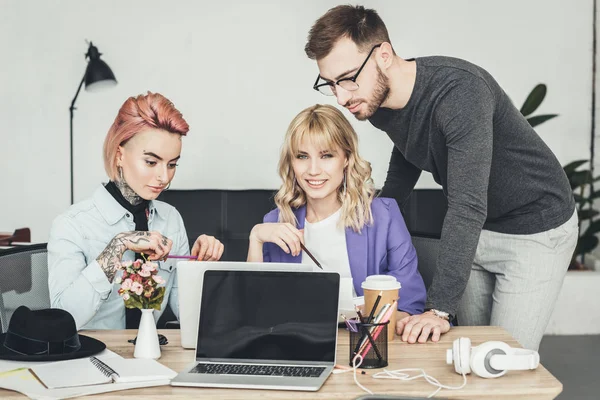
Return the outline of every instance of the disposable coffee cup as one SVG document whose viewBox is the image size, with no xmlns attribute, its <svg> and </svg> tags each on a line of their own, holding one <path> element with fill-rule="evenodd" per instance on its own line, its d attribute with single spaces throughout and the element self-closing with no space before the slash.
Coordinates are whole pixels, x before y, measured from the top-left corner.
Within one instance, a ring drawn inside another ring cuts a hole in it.
<svg viewBox="0 0 600 400">
<path fill-rule="evenodd" d="M 395 277 L 388 275 L 373 275 L 367 277 L 365 281 L 361 284 L 364 294 L 364 308 L 363 317 L 368 318 L 379 294 L 381 293 L 381 298 L 373 314 L 374 319 L 385 304 L 392 304 L 395 300 L 399 299 L 399 289 L 401 288 L 401 284 L 397 281 Z M 390 316 L 390 322 L 388 326 L 388 341 L 394 340 L 397 315 L 397 304 L 395 309 Z"/>
</svg>

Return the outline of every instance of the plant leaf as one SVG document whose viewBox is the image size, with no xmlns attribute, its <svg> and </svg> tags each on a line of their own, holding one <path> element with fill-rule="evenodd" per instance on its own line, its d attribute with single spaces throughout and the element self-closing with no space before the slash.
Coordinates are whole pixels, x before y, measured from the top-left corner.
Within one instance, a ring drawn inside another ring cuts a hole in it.
<svg viewBox="0 0 600 400">
<path fill-rule="evenodd" d="M 574 199 L 577 205 L 578 205 L 577 209 L 587 208 L 586 205 L 588 204 L 591 206 L 593 206 L 594 199 L 591 198 L 586 196 L 582 196 L 578 194 L 574 193 L 573 192 Z"/>
<path fill-rule="evenodd" d="M 585 209 L 587 210 L 582 210 L 578 211 L 579 220 L 589 219 L 592 218 L 597 215 L 600 214 L 597 210 L 591 209 Z"/>
<path fill-rule="evenodd" d="M 130 295 L 130 297 L 129 299 L 125 301 L 125 306 L 128 308 L 143 308 L 142 302 L 139 299 L 137 295 Z"/>
<path fill-rule="evenodd" d="M 593 181 L 589 170 L 585 170 L 581 171 L 576 171 L 572 173 L 569 177 L 569 181 L 572 189 L 588 184 L 589 184 Z"/>
<path fill-rule="evenodd" d="M 153 308 L 157 310 L 161 310 L 161 305 L 164 298 L 166 288 L 164 287 L 159 287 L 159 289 L 158 287 L 150 300 L 149 298 L 149 303 L 151 308 Z"/>
<path fill-rule="evenodd" d="M 588 162 L 588 160 L 577 160 L 570 163 L 563 167 L 563 169 L 568 177 L 570 177 L 575 170 L 582 165 Z"/>
<path fill-rule="evenodd" d="M 598 232 L 600 232 L 600 220 L 592 221 L 582 236 L 592 236 L 596 234 Z"/>
<path fill-rule="evenodd" d="M 541 115 L 528 118 L 527 119 L 527 120 L 531 126 L 532 127 L 534 127 L 541 124 L 546 121 L 558 116 L 558 114 L 544 114 L 546 115 Z"/>
<path fill-rule="evenodd" d="M 599 242 L 599 240 L 596 236 L 592 235 L 584 235 L 579 238 L 578 245 L 578 254 L 583 254 L 588 253 L 595 249 Z"/>
<path fill-rule="evenodd" d="M 522 106 L 520 111 L 522 115 L 526 117 L 534 112 L 540 105 L 545 97 L 547 90 L 546 84 L 537 84 L 534 88 L 530 93 Z"/>
</svg>

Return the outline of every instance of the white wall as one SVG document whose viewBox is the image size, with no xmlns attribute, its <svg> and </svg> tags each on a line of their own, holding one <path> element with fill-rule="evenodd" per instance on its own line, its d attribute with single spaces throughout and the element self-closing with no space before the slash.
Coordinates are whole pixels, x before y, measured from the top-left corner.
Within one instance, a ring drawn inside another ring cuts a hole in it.
<svg viewBox="0 0 600 400">
<path fill-rule="evenodd" d="M 75 201 L 85 199 L 105 177 L 101 156 L 102 141 L 121 104 L 129 96 L 149 90 L 163 93 L 175 103 L 191 126 L 173 188 L 276 188 L 279 183 L 275 170 L 282 137 L 291 118 L 302 109 L 314 103 L 334 102 L 310 89 L 318 70 L 315 63 L 305 57 L 303 49 L 310 24 L 339 1 L 308 0 L 298 1 L 171 1 L 148 0 L 60 1 L 0 0 L 0 159 L 2 182 L 0 200 L 0 232 L 24 226 L 32 227 L 33 241 L 46 241 L 52 219 L 69 206 L 69 105 L 85 68 L 86 39 L 93 40 L 116 75 L 119 85 L 102 93 L 81 92 L 75 116 Z M 589 155 L 592 18 L 592 1 L 505 0 L 501 2 L 460 0 L 412 1 L 363 1 L 380 12 L 387 25 L 395 48 L 400 56 L 449 55 L 464 58 L 481 65 L 493 74 L 518 106 L 539 81 L 547 84 L 550 90 L 540 112 L 559 113 L 560 117 L 541 126 L 538 130 L 563 163 Z M 384 133 L 351 119 L 360 135 L 362 155 L 373 163 L 376 185 L 383 183 L 392 144 Z M 423 176 L 418 187 L 436 186 L 430 176 Z"/>
<path fill-rule="evenodd" d="M 600 283 L 600 271 L 575 271 L 567 273 L 545 332 L 545 334 L 554 335 L 587 335 L 591 334 L 596 335 L 600 335 L 600 293 L 597 288 Z"/>
</svg>

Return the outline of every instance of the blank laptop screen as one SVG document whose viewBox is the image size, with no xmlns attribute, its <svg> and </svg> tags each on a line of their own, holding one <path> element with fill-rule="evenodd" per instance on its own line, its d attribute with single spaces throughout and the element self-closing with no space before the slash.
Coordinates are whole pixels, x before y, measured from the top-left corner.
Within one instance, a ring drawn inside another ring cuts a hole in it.
<svg viewBox="0 0 600 400">
<path fill-rule="evenodd" d="M 263 360 L 331 362 L 335 359 L 338 311 L 339 274 L 322 272 L 224 271 L 209 270 L 205 272 L 203 286 L 197 347 L 197 358 Z"/>
</svg>

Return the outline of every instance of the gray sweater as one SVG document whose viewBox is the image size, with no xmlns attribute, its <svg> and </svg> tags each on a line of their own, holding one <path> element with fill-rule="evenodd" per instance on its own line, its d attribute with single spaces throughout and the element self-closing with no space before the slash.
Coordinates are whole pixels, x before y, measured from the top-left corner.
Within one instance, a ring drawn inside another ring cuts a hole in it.
<svg viewBox="0 0 600 400">
<path fill-rule="evenodd" d="M 394 110 L 381 107 L 369 120 L 374 126 L 386 132 L 395 144 L 390 161 L 388 173 L 381 196 L 395 198 L 402 207 L 415 185 L 422 170 L 430 172 L 443 189 L 448 201 L 448 209 L 443 226 L 436 274 L 429 289 L 426 307 L 446 311 L 454 315 L 469 278 L 481 229 L 510 234 L 534 234 L 554 228 L 566 222 L 574 212 L 574 199 L 567 177 L 553 153 L 520 113 L 490 74 L 483 69 L 464 60 L 437 56 L 416 59 L 416 83 L 405 108 Z"/>
</svg>

